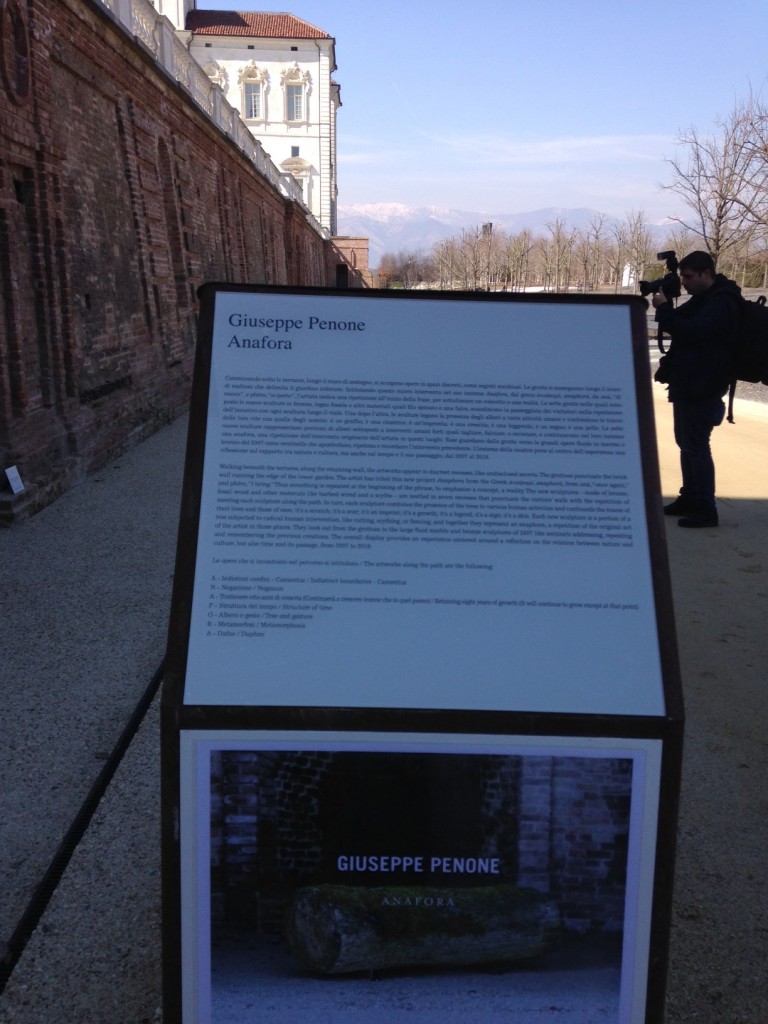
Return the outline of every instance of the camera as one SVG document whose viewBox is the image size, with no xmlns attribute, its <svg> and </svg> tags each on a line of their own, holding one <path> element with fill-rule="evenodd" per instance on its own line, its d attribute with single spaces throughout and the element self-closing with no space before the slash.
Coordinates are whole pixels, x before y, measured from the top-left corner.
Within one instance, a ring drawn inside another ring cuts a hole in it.
<svg viewBox="0 0 768 1024">
<path fill-rule="evenodd" d="M 678 271 L 679 264 L 674 249 L 657 253 L 657 260 L 666 264 L 667 272 L 663 277 L 652 281 L 639 281 L 640 294 L 644 297 L 650 294 L 656 294 L 661 288 L 668 299 L 677 299 L 681 294 L 681 283 Z"/>
</svg>

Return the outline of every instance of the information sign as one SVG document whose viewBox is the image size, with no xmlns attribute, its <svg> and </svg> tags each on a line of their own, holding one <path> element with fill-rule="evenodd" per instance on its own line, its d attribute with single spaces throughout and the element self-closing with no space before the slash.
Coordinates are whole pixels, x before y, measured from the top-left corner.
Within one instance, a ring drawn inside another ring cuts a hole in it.
<svg viewBox="0 0 768 1024">
<path fill-rule="evenodd" d="M 342 1021 L 347 1000 L 316 978 L 343 975 L 358 992 L 361 973 L 449 972 L 537 962 L 540 998 L 571 999 L 568 978 L 588 961 L 603 978 L 587 1011 L 624 1024 L 661 1020 L 682 720 L 655 451 L 644 309 L 640 299 L 441 293 L 386 293 L 214 285 L 201 290 L 201 317 L 163 707 L 166 1015 L 185 1024 L 225 1024 L 261 1004 L 260 1019 L 277 1022 L 303 1016 L 302 999 Z M 422 1020 L 444 1019 L 448 989 L 425 982 Z M 527 1019 L 497 975 L 507 1013 Z"/>
</svg>

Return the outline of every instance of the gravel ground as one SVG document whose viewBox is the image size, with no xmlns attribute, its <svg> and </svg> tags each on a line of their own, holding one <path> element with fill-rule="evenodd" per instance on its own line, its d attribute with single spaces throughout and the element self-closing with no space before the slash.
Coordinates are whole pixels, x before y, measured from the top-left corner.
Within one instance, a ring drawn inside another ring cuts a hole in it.
<svg viewBox="0 0 768 1024">
<path fill-rule="evenodd" d="M 718 530 L 682 531 L 670 520 L 667 529 L 687 718 L 666 1024 L 764 1024 L 768 1019 L 768 927 L 764 915 L 768 874 L 768 744 L 765 735 L 768 701 L 764 663 L 765 624 L 768 619 L 768 470 L 768 412 L 744 404 L 736 426 L 724 425 L 714 436 L 719 478 L 721 525 Z M 160 936 L 158 725 L 155 707 L 135 739 L 0 1000 L 1 1024 L 157 1024 L 161 999 Z M 432 1021 L 501 1019 L 585 1024 L 593 1018 L 576 1012 L 564 1017 L 564 1004 L 526 1004 L 532 1015 L 511 1008 L 502 976 L 474 976 L 469 986 L 444 978 L 415 1000 L 412 981 L 406 977 L 362 997 L 344 982 L 328 987 L 335 997 L 316 1008 L 314 999 L 290 1018 L 252 1006 L 237 1020 L 281 1024 L 290 1020 L 346 1019 L 351 1020 Z M 33 717 L 29 796 L 17 803 L 12 831 L 30 833 L 16 838 L 34 850 L 47 829 L 45 804 L 59 775 L 58 752 L 48 757 Z M 149 617 L 157 631 L 140 656 L 148 669 L 161 657 L 167 594 L 161 585 L 152 598 L 119 608 L 119 618 L 102 613 L 118 644 L 140 632 L 139 623 Z M 55 711 L 45 736 L 69 735 L 73 752 L 93 756 L 94 744 L 81 741 L 82 724 L 64 689 L 53 703 L 35 690 L 29 708 Z M 172 490 L 158 459 L 153 474 L 139 458 L 137 490 L 118 499 L 152 526 L 153 490 Z M 24 572 L 36 573 L 42 595 L 53 581 L 46 568 L 64 547 L 61 537 L 36 526 Z M 677 454 L 672 443 L 669 410 L 660 394 L 657 411 L 663 492 L 672 496 L 677 490 Z M 73 664 L 86 668 L 97 627 L 82 622 Z M 34 678 L 45 659 L 36 639 L 26 642 L 27 675 Z M 161 567 L 171 564 L 165 540 L 147 548 Z M 167 464 L 180 474 L 183 436 L 179 434 Z M 576 988 L 589 980 L 582 969 L 568 988 L 572 1006 L 577 1006 Z M 5 896 L 16 883 L 3 866 Z M 92 480 L 79 489 L 87 497 L 100 487 Z M 6 785 L 2 797 L 4 812 L 13 796 Z M 620 1024 L 609 1007 L 601 1020 Z M 91 570 L 96 577 L 104 566 L 94 559 Z M 16 645 L 35 633 L 17 634 Z"/>
<path fill-rule="evenodd" d="M 186 432 L 185 416 L 74 488 L 31 519 L 0 532 L 0 583 L 4 609 L 0 619 L 0 688 L 4 699 L 0 721 L 0 767 L 3 783 L 0 802 L 0 949 L 8 937 L 163 657 L 169 612 Z"/>
<path fill-rule="evenodd" d="M 604 1024 L 618 1020 L 620 967 L 616 949 L 588 952 L 571 947 L 537 961 L 536 966 L 496 972 L 471 970 L 443 972 L 413 971 L 372 978 L 313 978 L 300 975 L 283 949 L 265 950 L 262 945 L 242 940 L 231 943 L 213 965 L 213 1020 L 218 1024 L 240 1024 L 256 1014 L 273 1024 L 294 1024 L 295 1020 L 315 1024 L 331 1019 L 337 1024 L 411 1024 L 415 1020 L 438 1021 L 442 1024 L 461 1024 L 469 1018 L 491 1024 L 519 1021 L 531 1024 Z"/>
<path fill-rule="evenodd" d="M 768 409 L 743 402 L 735 425 L 725 424 L 714 433 L 713 446 L 718 474 L 720 526 L 717 530 L 686 531 L 668 523 L 668 545 L 687 718 L 667 1007 L 667 1024 L 690 1021 L 699 1024 L 764 1024 L 768 1019 L 768 926 L 765 915 L 768 880 L 768 745 L 764 728 L 768 717 L 768 690 L 764 658 L 768 600 L 768 559 L 764 540 L 768 535 Z M 656 406 L 663 488 L 673 496 L 678 483 L 676 450 L 667 442 L 671 432 L 670 407 L 665 403 Z"/>
</svg>

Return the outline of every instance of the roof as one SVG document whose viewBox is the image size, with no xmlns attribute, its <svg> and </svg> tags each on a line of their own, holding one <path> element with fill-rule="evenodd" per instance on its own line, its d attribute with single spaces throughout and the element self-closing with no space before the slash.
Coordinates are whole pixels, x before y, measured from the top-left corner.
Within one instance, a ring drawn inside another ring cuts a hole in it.
<svg viewBox="0 0 768 1024">
<path fill-rule="evenodd" d="M 325 31 L 289 13 L 246 11 L 248 12 L 203 10 L 190 10 L 187 15 L 186 29 L 200 35 L 234 36 L 291 39 L 300 39 L 331 38 Z"/>
</svg>

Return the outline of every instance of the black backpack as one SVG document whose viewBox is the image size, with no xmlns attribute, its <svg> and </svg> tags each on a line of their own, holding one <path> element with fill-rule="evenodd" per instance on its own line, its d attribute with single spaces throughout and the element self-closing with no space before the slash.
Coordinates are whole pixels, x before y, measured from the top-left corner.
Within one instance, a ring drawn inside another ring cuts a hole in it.
<svg viewBox="0 0 768 1024">
<path fill-rule="evenodd" d="M 733 424 L 733 405 L 737 381 L 768 384 L 768 308 L 765 295 L 754 301 L 741 299 L 741 325 L 735 344 L 732 366 L 732 377 L 729 390 L 728 411 L 727 420 Z"/>
</svg>

